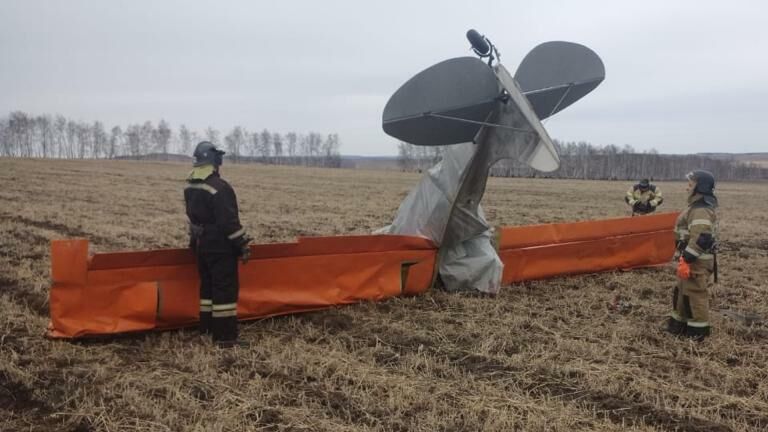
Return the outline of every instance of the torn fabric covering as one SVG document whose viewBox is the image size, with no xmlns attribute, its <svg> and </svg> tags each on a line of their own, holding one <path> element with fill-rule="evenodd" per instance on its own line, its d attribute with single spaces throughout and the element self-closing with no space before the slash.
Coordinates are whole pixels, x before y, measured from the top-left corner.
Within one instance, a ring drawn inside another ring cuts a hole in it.
<svg viewBox="0 0 768 432">
<path fill-rule="evenodd" d="M 458 192 L 460 180 L 475 151 L 475 146 L 472 142 L 445 147 L 441 161 L 425 172 L 418 184 L 412 189 L 400 205 L 396 216 L 392 224 L 377 232 L 400 235 L 422 236 L 429 239 L 439 246 L 441 245 L 451 211 L 452 206 Z"/>
<path fill-rule="evenodd" d="M 538 45 L 521 61 L 514 79 L 502 64 L 493 65 L 493 52 L 499 53 L 489 40 L 472 29 L 467 36 L 476 54 L 489 58 L 487 66 L 477 58 L 462 57 L 446 60 L 421 71 L 403 84 L 388 100 L 382 116 L 382 127 L 387 134 L 414 145 L 433 146 L 457 144 L 444 150 L 444 160 L 430 170 L 403 202 L 393 223 L 378 232 L 426 236 L 439 245 L 439 276 L 448 290 L 472 289 L 492 293 L 498 292 L 501 283 L 502 265 L 490 242 L 491 232 L 480 207 L 490 167 L 500 159 L 514 158 L 538 170 L 548 172 L 559 168 L 559 158 L 552 142 L 540 121 L 569 106 L 596 88 L 605 77 L 605 69 L 601 59 L 589 48 L 572 42 L 554 41 Z"/>
<path fill-rule="evenodd" d="M 501 287 L 504 264 L 491 243 L 490 231 L 482 235 L 463 241 L 449 248 L 444 248 L 440 250 L 439 273 L 442 281 L 446 288 L 453 291 L 464 291 L 473 290 L 493 294 L 497 293 Z"/>
<path fill-rule="evenodd" d="M 446 289 L 454 291 L 475 289 L 490 293 L 499 292 L 503 266 L 491 243 L 492 231 L 479 205 L 467 207 L 455 204 L 462 185 L 461 181 L 475 154 L 478 145 L 469 142 L 445 148 L 441 161 L 426 172 L 418 184 L 404 199 L 392 224 L 376 232 L 403 235 L 413 235 L 428 238 L 440 247 L 438 272 Z M 443 242 L 448 235 L 448 243 Z"/>
<path fill-rule="evenodd" d="M 438 273 L 445 288 L 450 291 L 474 289 L 482 292 L 497 293 L 501 286 L 503 265 L 491 243 L 491 229 L 483 214 L 479 204 L 485 192 L 490 167 L 499 160 L 505 158 L 517 158 L 537 169 L 550 171 L 559 167 L 559 160 L 550 139 L 529 103 L 505 68 L 499 64 L 494 70 L 498 79 L 498 84 L 509 96 L 505 104 L 499 100 L 488 121 L 505 127 L 483 126 L 475 140 L 477 144 L 467 143 L 446 147 L 442 161 L 429 170 L 402 203 L 395 219 L 385 231 L 392 234 L 424 236 L 439 245 Z"/>
</svg>

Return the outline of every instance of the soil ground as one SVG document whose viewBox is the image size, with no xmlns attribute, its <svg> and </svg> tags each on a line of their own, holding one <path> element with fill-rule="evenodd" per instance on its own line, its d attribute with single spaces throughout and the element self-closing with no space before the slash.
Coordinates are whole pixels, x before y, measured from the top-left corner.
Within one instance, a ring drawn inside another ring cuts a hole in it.
<svg viewBox="0 0 768 432">
<path fill-rule="evenodd" d="M 185 246 L 186 227 L 181 190 L 188 166 L 177 163 L 114 161 L 55 161 L 0 159 L 0 431 L 512 431 L 763 431 L 768 429 L 768 324 L 759 318 L 768 316 L 768 184 L 730 183 L 718 185 L 721 224 L 720 282 L 710 290 L 714 336 L 700 344 L 670 337 L 661 330 L 675 281 L 671 267 L 604 273 L 522 283 L 507 287 L 495 298 L 432 291 L 422 296 L 356 305 L 242 324 L 241 337 L 253 345 L 247 350 L 217 350 L 190 329 L 86 341 L 52 341 L 42 337 L 48 320 L 49 240 L 86 235 L 97 252 Z M 291 241 L 295 236 L 366 234 L 391 222 L 401 200 L 418 181 L 418 175 L 398 172 L 225 165 L 223 174 L 237 190 L 244 224 L 259 243 Z M 629 183 L 616 182 L 491 178 L 484 201 L 487 216 L 494 226 L 581 220 L 628 215 L 622 198 Z M 684 182 L 658 183 L 666 197 L 663 210 L 682 210 L 685 201 Z M 629 306 L 620 312 L 606 306 L 618 297 Z M 758 320 L 739 319 L 746 314 L 756 314 Z"/>
</svg>

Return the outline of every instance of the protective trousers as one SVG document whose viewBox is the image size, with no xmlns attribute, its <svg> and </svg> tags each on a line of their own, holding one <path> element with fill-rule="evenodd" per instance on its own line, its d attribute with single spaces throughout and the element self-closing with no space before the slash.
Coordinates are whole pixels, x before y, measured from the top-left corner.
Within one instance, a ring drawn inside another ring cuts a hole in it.
<svg viewBox="0 0 768 432">
<path fill-rule="evenodd" d="M 672 318 L 686 325 L 685 333 L 691 336 L 704 336 L 709 335 L 711 327 L 709 321 L 709 295 L 708 290 L 709 280 L 712 272 L 701 268 L 692 270 L 690 279 L 682 279 L 678 278 L 678 282 L 673 294 L 673 307 Z"/>
<path fill-rule="evenodd" d="M 227 341 L 236 341 L 238 337 L 237 318 L 237 303 L 239 291 L 238 260 L 235 255 L 218 253 L 198 253 L 197 258 L 200 281 L 200 331 L 204 333 L 211 333 L 214 342 Z"/>
</svg>

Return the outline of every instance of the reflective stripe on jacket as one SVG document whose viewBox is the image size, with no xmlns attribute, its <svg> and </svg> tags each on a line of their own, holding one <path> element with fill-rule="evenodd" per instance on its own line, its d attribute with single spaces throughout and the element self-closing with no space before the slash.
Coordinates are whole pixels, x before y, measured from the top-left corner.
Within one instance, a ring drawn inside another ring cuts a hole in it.
<svg viewBox="0 0 768 432">
<path fill-rule="evenodd" d="M 237 253 L 246 233 L 240 223 L 237 199 L 233 188 L 219 176 L 218 172 L 215 172 L 203 180 L 193 178 L 188 181 L 184 191 L 186 210 L 190 223 L 202 227 L 203 232 L 199 239 L 198 247 L 201 252 Z"/>
</svg>

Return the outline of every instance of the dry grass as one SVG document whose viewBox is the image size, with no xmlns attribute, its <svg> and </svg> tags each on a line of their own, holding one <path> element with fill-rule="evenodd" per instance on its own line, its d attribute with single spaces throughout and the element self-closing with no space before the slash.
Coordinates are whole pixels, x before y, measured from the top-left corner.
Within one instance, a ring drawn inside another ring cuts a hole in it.
<svg viewBox="0 0 768 432">
<path fill-rule="evenodd" d="M 506 287 L 496 299 L 440 292 L 244 324 L 241 336 L 254 344 L 249 351 L 219 352 L 188 330 L 76 343 L 46 340 L 49 239 L 88 235 L 97 251 L 184 246 L 185 222 L 180 189 L 187 167 L 179 164 L 116 162 L 55 162 L 0 159 L 0 365 L 0 430 L 85 431 L 193 431 L 288 430 L 329 431 L 600 430 L 760 431 L 768 429 L 768 330 L 762 322 L 750 327 L 715 313 L 716 334 L 702 345 L 675 339 L 660 331 L 674 279 L 669 269 L 608 273 L 527 283 Z M 254 166 L 226 166 L 224 173 L 238 191 L 244 223 L 259 242 L 288 241 L 299 235 L 366 233 L 390 222 L 400 201 L 419 177 L 395 172 L 302 169 Z M 731 184 L 720 186 L 723 247 L 720 284 L 713 292 L 713 308 L 768 314 L 768 199 L 768 184 Z M 500 226 L 626 215 L 622 200 L 627 183 L 499 179 L 491 179 L 484 203 L 490 220 Z M 684 198 L 683 183 L 661 183 L 669 210 L 681 208 Z M 626 313 L 611 312 L 605 305 L 618 294 L 633 304 Z"/>
</svg>

